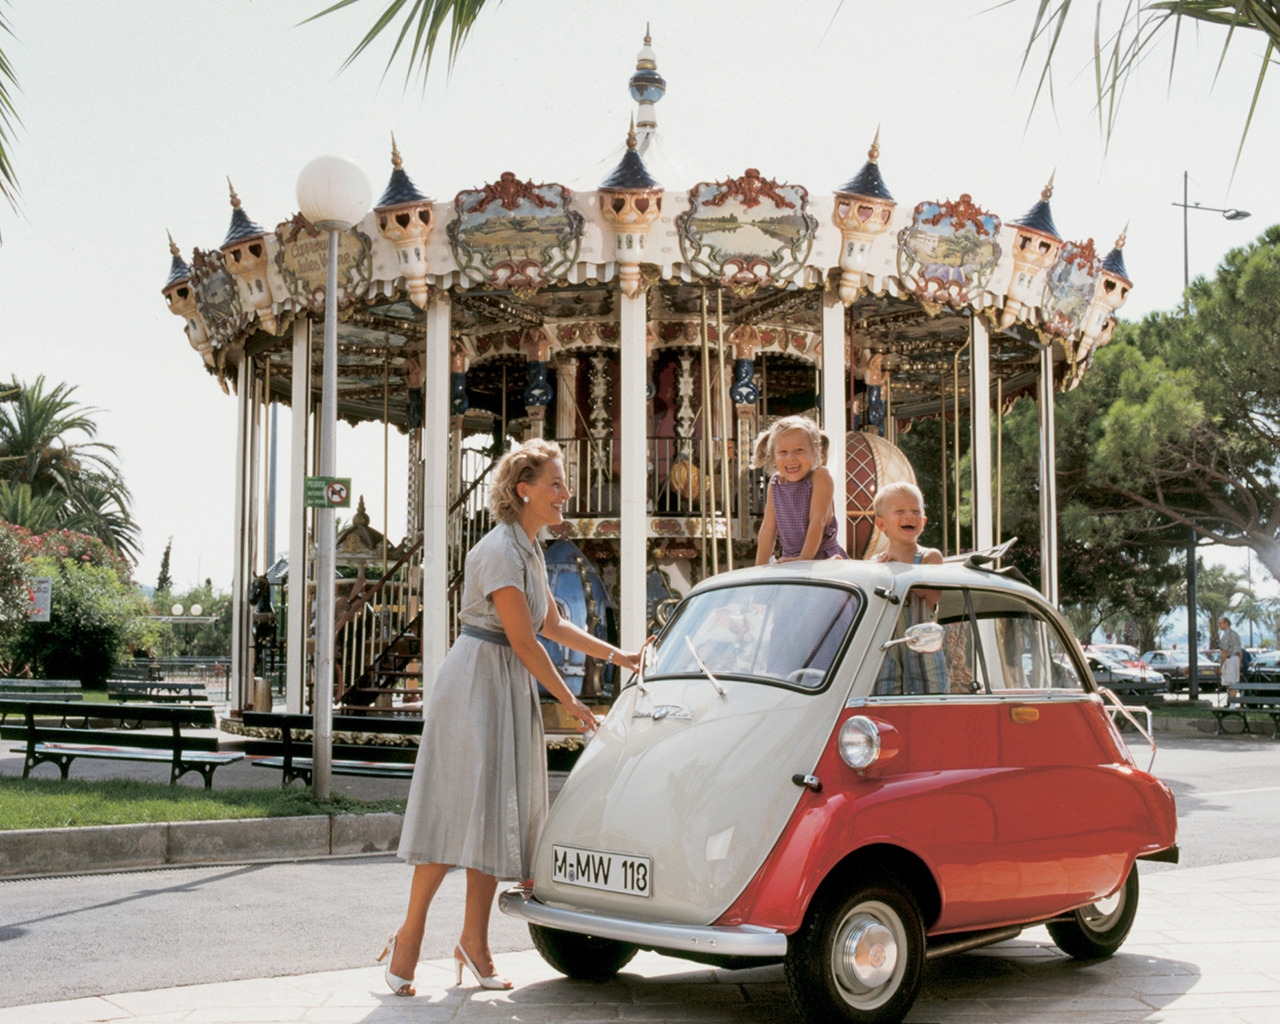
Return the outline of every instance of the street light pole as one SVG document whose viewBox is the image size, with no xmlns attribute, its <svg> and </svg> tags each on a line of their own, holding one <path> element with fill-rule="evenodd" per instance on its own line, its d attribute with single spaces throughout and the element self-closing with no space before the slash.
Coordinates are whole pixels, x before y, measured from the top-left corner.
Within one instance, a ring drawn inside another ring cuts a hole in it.
<svg viewBox="0 0 1280 1024">
<path fill-rule="evenodd" d="M 1189 526 L 1186 576 L 1188 625 L 1188 677 L 1189 699 L 1193 701 L 1199 698 L 1197 612 L 1197 576 L 1196 551 L 1198 538 L 1195 526 Z M 1232 208 L 1212 208 L 1189 202 L 1188 191 L 1189 187 L 1188 172 L 1184 170 L 1184 192 L 1182 202 L 1171 204 L 1183 210 L 1184 275 L 1183 316 L 1189 315 L 1189 266 L 1188 211 L 1194 209 L 1220 213 L 1227 220 L 1237 220 L 1249 218 L 1250 212 Z"/>
<path fill-rule="evenodd" d="M 362 219 L 369 208 L 372 196 L 370 183 L 358 167 L 342 158 L 329 156 L 313 159 L 298 176 L 297 196 L 301 212 L 314 226 L 328 232 L 322 377 L 319 476 L 332 477 L 336 472 L 338 264 L 340 235 Z M 336 551 L 335 512 L 331 506 L 317 509 L 317 553 L 315 667 L 313 694 L 313 793 L 317 799 L 330 799 L 331 785 Z"/>
</svg>

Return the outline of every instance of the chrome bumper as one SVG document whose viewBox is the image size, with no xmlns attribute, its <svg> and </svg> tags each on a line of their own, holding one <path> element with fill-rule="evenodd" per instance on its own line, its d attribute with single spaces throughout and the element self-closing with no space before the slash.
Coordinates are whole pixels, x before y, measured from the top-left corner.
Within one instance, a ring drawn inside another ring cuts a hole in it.
<svg viewBox="0 0 1280 1024">
<path fill-rule="evenodd" d="M 590 912 L 561 909 L 538 902 L 527 890 L 514 888 L 501 893 L 498 907 L 506 914 L 541 926 L 625 942 L 648 948 L 725 956 L 780 958 L 787 953 L 788 936 L 775 930 L 747 925 L 734 927 L 698 926 L 644 922 L 608 916 Z"/>
</svg>

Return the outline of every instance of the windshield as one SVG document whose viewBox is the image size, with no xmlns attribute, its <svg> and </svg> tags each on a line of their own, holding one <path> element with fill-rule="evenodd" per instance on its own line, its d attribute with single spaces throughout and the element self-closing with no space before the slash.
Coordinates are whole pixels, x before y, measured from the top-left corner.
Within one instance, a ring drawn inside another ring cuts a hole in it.
<svg viewBox="0 0 1280 1024">
<path fill-rule="evenodd" d="M 760 681 L 814 689 L 822 688 L 862 604 L 858 593 L 836 587 L 801 583 L 771 583 L 717 588 L 694 595 L 681 606 L 655 646 L 655 661 L 645 674 L 646 679 L 702 673 L 690 646 L 718 679 Z"/>
</svg>

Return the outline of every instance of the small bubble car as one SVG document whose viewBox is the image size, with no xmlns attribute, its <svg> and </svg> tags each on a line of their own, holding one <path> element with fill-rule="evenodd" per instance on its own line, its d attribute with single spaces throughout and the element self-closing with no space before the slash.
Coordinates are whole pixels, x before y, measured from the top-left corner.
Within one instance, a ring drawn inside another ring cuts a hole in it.
<svg viewBox="0 0 1280 1024">
<path fill-rule="evenodd" d="M 1138 859 L 1176 861 L 1176 811 L 1170 789 L 1136 765 L 1065 621 L 1037 592 L 978 557 L 963 564 L 917 565 L 830 561 L 765 566 L 719 575 L 695 587 L 667 621 L 641 677 L 626 686 L 568 778 L 550 814 L 536 854 L 533 885 L 504 892 L 500 908 L 529 923 L 533 942 L 550 965 L 573 979 L 604 979 L 617 973 L 640 948 L 729 968 L 782 962 L 796 1008 L 806 1021 L 898 1021 L 918 995 L 926 959 L 1012 938 L 1026 927 L 1043 923 L 1063 951 L 1081 960 L 1110 956 L 1126 938 L 1138 907 Z"/>
</svg>

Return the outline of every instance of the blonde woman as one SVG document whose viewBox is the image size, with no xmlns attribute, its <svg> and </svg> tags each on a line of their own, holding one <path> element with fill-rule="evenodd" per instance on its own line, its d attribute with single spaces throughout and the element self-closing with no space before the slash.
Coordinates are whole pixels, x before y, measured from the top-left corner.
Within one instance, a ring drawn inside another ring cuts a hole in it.
<svg viewBox="0 0 1280 1024">
<path fill-rule="evenodd" d="M 593 712 L 569 690 L 536 636 L 540 632 L 545 638 L 634 672 L 639 655 L 619 650 L 560 617 L 549 588 L 543 554 L 536 538 L 539 529 L 561 523 L 570 491 L 565 480 L 561 449 L 549 442 L 534 439 L 510 451 L 497 467 L 489 505 L 498 524 L 468 552 L 460 614 L 461 632 L 440 670 L 424 714 L 424 728 L 408 799 L 398 856 L 414 866 L 407 915 L 378 960 L 391 956 L 384 977 L 396 996 L 414 996 L 413 980 L 431 902 L 451 865 L 467 869 L 464 927 L 453 953 L 459 985 L 465 967 L 485 989 L 509 989 L 511 982 L 497 975 L 489 946 L 488 924 L 498 880 L 525 880 L 531 876 L 534 850 L 545 820 L 548 803 L 544 737 L 536 683 L 540 684 L 586 727 L 595 727 Z"/>
</svg>

